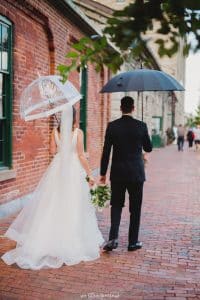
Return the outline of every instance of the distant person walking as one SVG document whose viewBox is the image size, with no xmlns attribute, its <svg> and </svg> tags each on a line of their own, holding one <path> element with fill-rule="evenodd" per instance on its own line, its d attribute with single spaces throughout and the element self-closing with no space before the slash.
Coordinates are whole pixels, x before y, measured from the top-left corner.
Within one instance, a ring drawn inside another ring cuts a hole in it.
<svg viewBox="0 0 200 300">
<path fill-rule="evenodd" d="M 200 148 L 200 124 L 198 124 L 196 128 L 194 130 L 194 140 L 196 148 L 196 150 L 199 150 Z"/>
<path fill-rule="evenodd" d="M 177 135 L 177 131 L 178 129 L 176 125 L 174 125 L 172 129 L 174 137 L 173 144 L 177 144 L 177 140 L 178 136 Z"/>
<path fill-rule="evenodd" d="M 193 146 L 194 137 L 194 133 L 192 129 L 193 128 L 190 128 L 187 133 L 187 139 L 189 148 L 192 148 Z"/>
<path fill-rule="evenodd" d="M 183 151 L 184 142 L 185 130 L 183 126 L 181 125 L 183 124 L 179 124 L 177 131 L 177 139 L 178 151 Z"/>
</svg>

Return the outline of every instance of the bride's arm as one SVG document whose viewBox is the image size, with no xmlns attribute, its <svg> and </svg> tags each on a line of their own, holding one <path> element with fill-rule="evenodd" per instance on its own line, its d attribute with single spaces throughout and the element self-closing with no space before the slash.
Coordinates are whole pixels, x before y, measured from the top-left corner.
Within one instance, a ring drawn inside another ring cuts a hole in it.
<svg viewBox="0 0 200 300">
<path fill-rule="evenodd" d="M 56 150 L 57 146 L 56 148 L 55 135 L 55 130 L 57 129 L 54 128 L 51 134 L 50 141 L 50 154 L 53 155 L 56 153 Z"/>
<path fill-rule="evenodd" d="M 84 147 L 84 142 L 83 133 L 79 128 L 77 138 L 77 151 L 79 159 L 89 178 L 89 182 L 91 185 L 94 184 L 94 180 L 92 176 L 92 172 L 89 165 L 88 161 L 85 154 Z"/>
</svg>

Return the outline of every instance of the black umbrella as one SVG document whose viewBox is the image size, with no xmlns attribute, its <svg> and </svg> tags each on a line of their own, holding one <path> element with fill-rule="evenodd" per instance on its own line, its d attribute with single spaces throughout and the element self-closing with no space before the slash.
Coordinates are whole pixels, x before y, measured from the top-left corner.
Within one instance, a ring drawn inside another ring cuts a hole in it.
<svg viewBox="0 0 200 300">
<path fill-rule="evenodd" d="M 137 70 L 125 72 L 119 74 L 110 79 L 104 86 L 100 92 L 101 93 L 109 93 L 122 92 L 139 91 L 137 92 L 146 91 L 184 91 L 183 86 L 175 79 L 171 76 L 162 71 L 155 70 L 149 69 L 137 69 Z M 142 97 L 142 121 L 143 119 L 143 95 Z"/>
<path fill-rule="evenodd" d="M 132 71 L 124 72 L 117 75 L 110 79 L 104 86 L 100 92 L 103 93 L 126 92 L 135 91 L 183 91 L 184 89 L 178 81 L 171 76 L 162 71 L 147 69 L 139 69 Z"/>
</svg>

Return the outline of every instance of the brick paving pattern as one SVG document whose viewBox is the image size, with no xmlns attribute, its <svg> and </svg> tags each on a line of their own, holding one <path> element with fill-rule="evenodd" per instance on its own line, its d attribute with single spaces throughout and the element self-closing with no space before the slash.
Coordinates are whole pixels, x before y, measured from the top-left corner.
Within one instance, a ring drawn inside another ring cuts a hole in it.
<svg viewBox="0 0 200 300">
<path fill-rule="evenodd" d="M 83 263 L 73 266 L 64 266 L 60 269 L 35 271 L 20 269 L 16 266 L 7 266 L 0 259 L 0 299 L 56 299 L 112 299 L 159 300 L 163 299 L 190 300 L 200 299 L 200 219 L 199 215 L 200 205 L 200 153 L 186 149 L 182 152 L 178 152 L 175 146 L 170 146 L 163 149 L 155 150 L 150 156 L 150 160 L 147 167 L 147 174 L 148 180 L 145 185 L 142 219 L 140 234 L 140 239 L 143 243 L 143 248 L 135 252 L 127 252 L 128 212 L 128 204 L 124 210 L 120 230 L 119 248 L 108 254 L 102 253 L 100 259 L 93 262 Z M 99 224 L 106 239 L 109 229 L 109 208 L 98 214 Z M 13 242 L 1 237 L 0 242 L 0 255 L 14 246 Z M 2 235 L 12 220 L 12 218 L 0 221 L 0 234 Z"/>
</svg>

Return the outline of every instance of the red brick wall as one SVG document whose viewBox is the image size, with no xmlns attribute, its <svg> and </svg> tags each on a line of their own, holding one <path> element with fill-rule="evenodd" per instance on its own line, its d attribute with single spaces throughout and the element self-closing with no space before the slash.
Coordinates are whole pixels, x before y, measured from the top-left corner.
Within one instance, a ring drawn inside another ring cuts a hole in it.
<svg viewBox="0 0 200 300">
<path fill-rule="evenodd" d="M 110 117 L 110 104 L 108 99 L 108 96 L 99 94 L 99 92 L 102 86 L 101 78 L 101 74 L 97 75 L 90 65 L 88 71 L 89 76 L 88 83 L 89 81 L 88 90 L 88 116 L 87 147 L 89 154 L 90 161 L 93 167 L 99 167 L 100 157 L 100 150 L 102 147 L 105 128 Z"/>
<path fill-rule="evenodd" d="M 36 79 L 38 72 L 42 75 L 46 75 L 56 73 L 56 68 L 58 64 L 66 62 L 64 56 L 70 48 L 69 35 L 73 36 L 78 40 L 83 34 L 80 30 L 71 23 L 57 10 L 46 1 L 29 0 L 27 1 L 31 6 L 20 6 L 19 1 L 0 1 L 0 13 L 10 19 L 13 23 L 13 33 L 14 37 L 13 54 L 13 66 L 14 70 L 13 89 L 13 168 L 18 173 L 15 179 L 0 182 L 0 204 L 12 200 L 28 193 L 34 189 L 50 161 L 49 148 L 49 137 L 51 129 L 51 123 L 49 119 L 45 119 L 28 122 L 21 120 L 19 114 L 19 98 L 23 90 L 32 80 Z M 88 116 L 87 148 L 89 155 L 92 168 L 97 168 L 99 165 L 104 132 L 106 125 L 110 115 L 110 104 L 106 95 L 101 95 L 98 93 L 101 88 L 103 81 L 107 81 L 108 72 L 105 70 L 103 75 L 95 72 L 92 66 L 88 67 Z M 75 73 L 69 78 L 79 90 L 79 74 Z M 37 10 L 33 13 L 33 8 Z M 36 14 L 38 9 L 39 15 Z"/>
</svg>

